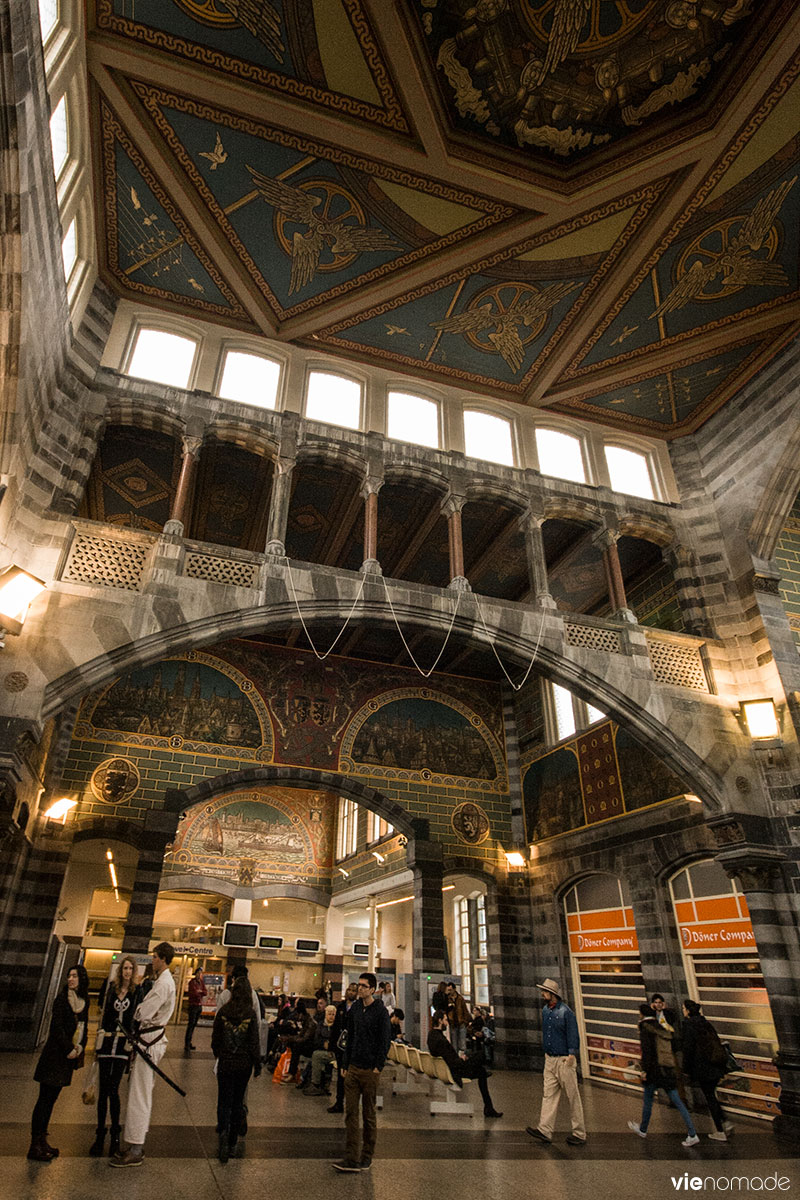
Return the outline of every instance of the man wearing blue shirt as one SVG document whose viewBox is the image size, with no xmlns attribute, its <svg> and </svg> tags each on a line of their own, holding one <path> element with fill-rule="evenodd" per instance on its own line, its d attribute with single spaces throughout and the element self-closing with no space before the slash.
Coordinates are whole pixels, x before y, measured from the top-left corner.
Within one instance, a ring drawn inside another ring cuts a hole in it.
<svg viewBox="0 0 800 1200">
<path fill-rule="evenodd" d="M 537 1140 L 549 1146 L 552 1140 L 558 1106 L 563 1091 L 569 1101 L 572 1131 L 565 1141 L 571 1146 L 584 1146 L 586 1141 L 584 1117 L 577 1081 L 577 1059 L 580 1043 L 577 1021 L 574 1014 L 561 998 L 558 983 L 548 978 L 544 983 L 536 985 L 542 993 L 544 1004 L 542 1012 L 542 1036 L 545 1059 L 542 1102 L 538 1128 L 527 1127 L 526 1131 Z"/>
</svg>

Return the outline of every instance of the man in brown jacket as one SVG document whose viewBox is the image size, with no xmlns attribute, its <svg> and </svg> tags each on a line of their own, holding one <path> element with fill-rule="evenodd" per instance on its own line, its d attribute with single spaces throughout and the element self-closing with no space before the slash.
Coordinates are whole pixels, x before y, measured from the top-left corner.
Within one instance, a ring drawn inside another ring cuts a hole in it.
<svg viewBox="0 0 800 1200">
<path fill-rule="evenodd" d="M 448 1000 L 448 1021 L 451 1031 L 451 1043 L 457 1052 L 466 1053 L 466 1033 L 470 1018 L 469 1009 L 463 997 L 458 991 L 455 985 L 451 980 L 446 987 L 446 993 Z"/>
</svg>

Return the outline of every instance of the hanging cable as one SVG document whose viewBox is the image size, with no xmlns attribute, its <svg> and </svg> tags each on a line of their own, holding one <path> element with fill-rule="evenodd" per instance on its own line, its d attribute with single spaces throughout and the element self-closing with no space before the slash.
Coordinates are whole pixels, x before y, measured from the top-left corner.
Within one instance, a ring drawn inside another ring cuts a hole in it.
<svg viewBox="0 0 800 1200">
<path fill-rule="evenodd" d="M 538 655 L 545 623 L 545 614 L 542 609 L 540 627 L 534 651 L 530 662 L 521 681 L 517 684 L 512 680 L 496 649 L 493 638 L 489 641 L 495 657 L 503 672 L 507 681 L 514 691 L 519 691 L 526 683 Z M 484 632 L 490 640 L 490 636 L 477 595 L 473 596 Z"/>
<path fill-rule="evenodd" d="M 327 651 L 320 653 L 315 646 L 305 622 L 295 588 L 291 567 L 287 556 L 285 560 L 293 597 L 300 621 L 306 637 L 318 660 L 324 661 L 333 650 L 344 632 L 361 598 L 365 582 L 366 576 L 362 575 L 360 585 L 355 599 L 341 629 Z"/>
<path fill-rule="evenodd" d="M 417 662 L 406 640 L 393 607 L 388 587 L 384 577 L 384 589 L 391 613 L 401 640 L 413 664 L 417 670 L 424 678 L 428 678 L 436 668 L 448 643 L 453 628 L 460 604 L 461 593 L 456 591 L 456 603 L 444 642 L 433 664 L 428 670 L 424 670 Z"/>
</svg>

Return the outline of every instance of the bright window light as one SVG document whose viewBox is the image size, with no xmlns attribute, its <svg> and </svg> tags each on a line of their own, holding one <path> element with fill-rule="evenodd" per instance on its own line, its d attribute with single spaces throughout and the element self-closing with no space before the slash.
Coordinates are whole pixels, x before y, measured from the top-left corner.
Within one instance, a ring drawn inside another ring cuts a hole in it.
<svg viewBox="0 0 800 1200">
<path fill-rule="evenodd" d="M 39 0 L 39 15 L 42 43 L 45 44 L 56 25 L 58 21 L 59 0 Z"/>
<path fill-rule="evenodd" d="M 467 456 L 511 466 L 514 464 L 511 430 L 510 422 L 502 418 L 483 412 L 465 409 L 464 416 L 465 448 Z"/>
<path fill-rule="evenodd" d="M 171 386 L 184 388 L 188 386 L 197 346 L 196 340 L 158 330 L 144 328 L 139 330 L 127 373 L 132 376 Z"/>
<path fill-rule="evenodd" d="M 62 254 L 65 277 L 68 283 L 77 260 L 77 237 L 76 222 L 74 219 L 68 228 L 62 243 Z"/>
<path fill-rule="evenodd" d="M 601 710 L 588 703 L 586 705 L 589 724 L 591 725 L 600 721 L 606 719 L 607 714 Z"/>
<path fill-rule="evenodd" d="M 355 381 L 326 372 L 313 371 L 309 373 L 306 401 L 306 418 L 348 428 L 358 429 L 360 424 L 361 394 L 361 386 Z"/>
<path fill-rule="evenodd" d="M 58 181 L 66 165 L 69 153 L 67 108 L 66 97 L 62 97 L 52 114 L 50 121 L 50 128 L 51 144 L 54 172 L 56 180 Z"/>
<path fill-rule="evenodd" d="M 228 351 L 225 356 L 223 372 L 218 394 L 221 398 L 245 403 L 269 409 L 276 408 L 278 387 L 280 376 L 280 364 L 263 356 L 239 351 Z"/>
<path fill-rule="evenodd" d="M 646 455 L 618 446 L 605 445 L 605 453 L 612 489 L 627 494 L 650 499 L 655 499 L 651 475 Z"/>
<path fill-rule="evenodd" d="M 536 428 L 536 440 L 540 471 L 546 475 L 581 483 L 587 482 L 580 442 L 578 438 L 556 430 Z"/>
<path fill-rule="evenodd" d="M 388 395 L 388 434 L 390 438 L 433 448 L 439 448 L 438 423 L 438 407 L 433 401 L 407 393 L 391 391 Z"/>
<path fill-rule="evenodd" d="M 574 711 L 571 693 L 565 688 L 560 685 L 553 683 L 552 688 L 558 739 L 562 740 L 574 734 L 576 730 Z"/>
</svg>

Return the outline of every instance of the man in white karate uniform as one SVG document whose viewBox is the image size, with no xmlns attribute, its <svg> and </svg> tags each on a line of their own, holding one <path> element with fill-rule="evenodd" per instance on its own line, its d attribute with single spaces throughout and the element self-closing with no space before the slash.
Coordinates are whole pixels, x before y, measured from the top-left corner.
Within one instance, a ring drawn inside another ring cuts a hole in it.
<svg viewBox="0 0 800 1200">
<path fill-rule="evenodd" d="M 166 1027 L 173 1013 L 176 995 L 175 983 L 169 968 L 174 956 L 174 947 L 164 941 L 152 950 L 152 961 L 155 983 L 137 1008 L 135 1018 L 139 1028 L 139 1043 L 154 1064 L 158 1064 L 164 1055 L 167 1047 Z M 141 1165 L 144 1157 L 143 1149 L 150 1122 L 155 1073 L 137 1053 L 131 1068 L 125 1124 L 125 1140 L 128 1148 L 111 1158 L 110 1165 L 116 1167 Z"/>
</svg>

